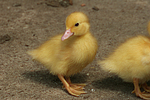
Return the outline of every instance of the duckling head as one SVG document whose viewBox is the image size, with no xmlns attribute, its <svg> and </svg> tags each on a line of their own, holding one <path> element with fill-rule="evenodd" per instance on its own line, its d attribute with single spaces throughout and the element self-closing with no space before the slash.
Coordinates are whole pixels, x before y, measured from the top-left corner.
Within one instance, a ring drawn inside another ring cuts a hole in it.
<svg viewBox="0 0 150 100">
<path fill-rule="evenodd" d="M 64 34 L 61 39 L 63 41 L 69 38 L 69 37 L 76 36 L 81 36 L 86 34 L 89 30 L 90 26 L 88 17 L 83 13 L 81 12 L 73 12 L 75 13 L 71 13 L 66 19 L 66 30 Z"/>
</svg>

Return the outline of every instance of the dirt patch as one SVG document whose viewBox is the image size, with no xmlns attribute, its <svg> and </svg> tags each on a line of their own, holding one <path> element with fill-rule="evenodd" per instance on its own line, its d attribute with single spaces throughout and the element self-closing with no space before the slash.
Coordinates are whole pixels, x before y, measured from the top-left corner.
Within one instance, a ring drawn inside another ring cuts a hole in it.
<svg viewBox="0 0 150 100">
<path fill-rule="evenodd" d="M 99 65 L 97 65 L 96 60 L 99 60 L 107 56 L 111 52 L 119 45 L 127 39 L 140 34 L 148 36 L 147 28 L 147 24 L 150 19 L 150 0 L 85 0 L 73 0 L 73 5 L 70 5 L 67 7 L 60 6 L 56 7 L 48 6 L 44 0 L 0 0 L 0 36 L 8 35 L 10 39 L 0 44 L 0 95 L 0 99 L 2 100 L 6 99 L 10 100 L 25 100 L 23 99 L 32 100 L 65 100 L 79 100 L 83 99 L 90 100 L 110 99 L 119 100 L 136 100 L 141 99 L 130 93 L 133 89 L 133 84 L 124 82 L 119 78 L 111 74 L 102 71 Z M 76 97 L 72 96 L 68 94 L 66 90 L 62 89 L 62 84 L 59 79 L 55 76 L 51 75 L 45 67 L 38 63 L 32 60 L 30 56 L 26 54 L 27 51 L 37 47 L 49 38 L 55 35 L 65 31 L 65 22 L 66 16 L 75 11 L 81 11 L 88 15 L 90 21 L 91 27 L 91 31 L 98 40 L 99 49 L 95 60 L 89 65 L 81 72 L 77 75 L 71 77 L 71 81 L 79 83 L 87 83 L 85 90 L 89 93 Z M 97 7 L 98 10 L 93 10 L 93 7 Z M 85 7 L 80 5 L 85 4 Z"/>
</svg>

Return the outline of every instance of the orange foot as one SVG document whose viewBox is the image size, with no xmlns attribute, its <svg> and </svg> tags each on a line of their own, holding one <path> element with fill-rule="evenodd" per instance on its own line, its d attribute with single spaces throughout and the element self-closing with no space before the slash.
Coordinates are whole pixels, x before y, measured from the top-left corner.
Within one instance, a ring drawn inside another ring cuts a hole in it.
<svg viewBox="0 0 150 100">
<path fill-rule="evenodd" d="M 143 83 L 145 84 L 142 84 L 143 89 L 147 92 L 150 92 L 150 87 L 146 84 L 148 83 Z"/>
<path fill-rule="evenodd" d="M 65 87 L 70 94 L 74 96 L 79 96 L 80 94 L 84 94 L 87 92 L 83 91 L 84 87 L 86 84 L 72 84 L 70 80 L 70 78 L 67 78 L 65 81 L 64 76 L 58 74 L 59 79 L 62 81 L 63 85 L 63 87 Z"/>
<path fill-rule="evenodd" d="M 150 94 L 145 92 L 141 92 L 139 85 L 139 79 L 135 78 L 133 80 L 134 87 L 134 91 L 131 93 L 135 93 L 136 95 L 137 96 L 141 98 L 146 100 L 150 100 Z M 143 87 L 145 84 L 142 85 L 142 86 Z M 145 90 L 144 87 L 143 89 Z"/>
<path fill-rule="evenodd" d="M 87 84 L 83 84 L 73 83 L 75 84 L 71 83 L 71 81 L 69 77 L 67 77 L 66 80 L 67 82 L 70 86 L 71 87 L 76 90 L 83 90 L 86 85 Z"/>
</svg>

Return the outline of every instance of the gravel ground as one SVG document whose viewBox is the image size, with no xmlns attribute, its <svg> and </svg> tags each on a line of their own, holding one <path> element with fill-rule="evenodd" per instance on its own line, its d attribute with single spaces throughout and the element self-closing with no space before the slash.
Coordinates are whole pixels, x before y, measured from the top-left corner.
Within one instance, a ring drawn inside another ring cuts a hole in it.
<svg viewBox="0 0 150 100">
<path fill-rule="evenodd" d="M 140 34 L 148 36 L 147 28 L 147 24 L 150 19 L 150 0 L 73 0 L 73 5 L 62 4 L 60 5 L 57 0 L 52 1 L 36 0 L 0 0 L 0 100 L 66 100 L 79 100 L 83 99 L 88 100 L 140 100 L 140 98 L 136 97 L 135 94 L 131 94 L 134 87 L 132 83 L 128 83 L 124 82 L 116 76 L 105 72 L 101 70 L 100 66 L 97 65 L 96 60 L 99 60 L 108 55 L 118 46 L 123 42 L 129 38 Z M 71 96 L 65 89 L 62 89 L 62 84 L 58 78 L 58 77 L 51 74 L 49 72 L 45 67 L 37 62 L 32 60 L 30 56 L 26 54 L 27 51 L 37 47 L 49 38 L 55 35 L 65 31 L 65 19 L 68 15 L 75 11 L 81 11 L 88 15 L 90 21 L 91 27 L 91 31 L 98 40 L 99 49 L 96 56 L 95 60 L 90 64 L 80 73 L 71 77 L 71 81 L 79 83 L 87 83 L 85 89 L 87 92 L 87 94 L 83 94 L 78 97 Z M 53 1 L 55 5 L 48 5 L 48 3 L 52 4 Z"/>
</svg>

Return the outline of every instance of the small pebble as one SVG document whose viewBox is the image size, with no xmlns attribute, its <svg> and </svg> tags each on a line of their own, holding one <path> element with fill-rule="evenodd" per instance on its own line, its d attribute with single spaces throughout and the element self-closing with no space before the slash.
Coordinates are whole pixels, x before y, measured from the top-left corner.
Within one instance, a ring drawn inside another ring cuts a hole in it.
<svg viewBox="0 0 150 100">
<path fill-rule="evenodd" d="M 3 36 L 0 36 L 0 44 L 6 43 L 5 42 L 10 40 L 12 38 L 7 34 Z"/>
<path fill-rule="evenodd" d="M 92 89 L 90 90 L 93 92 L 96 90 Z"/>
<path fill-rule="evenodd" d="M 13 7 L 17 7 L 21 6 L 21 4 L 14 4 Z"/>
<path fill-rule="evenodd" d="M 89 76 L 89 73 L 87 73 L 87 76 Z"/>
<path fill-rule="evenodd" d="M 72 5 L 73 5 L 73 1 L 71 0 L 69 0 L 69 4 Z"/>
<path fill-rule="evenodd" d="M 67 0 L 60 0 L 59 2 L 61 6 L 66 7 L 68 7 L 70 4 L 71 3 Z"/>
<path fill-rule="evenodd" d="M 7 7 L 7 9 L 10 9 L 10 7 Z"/>
<path fill-rule="evenodd" d="M 99 9 L 98 7 L 94 6 L 92 9 L 96 11 L 100 10 Z"/>
<path fill-rule="evenodd" d="M 59 7 L 59 2 L 55 1 L 47 1 L 46 4 L 47 6 L 58 7 Z"/>
<path fill-rule="evenodd" d="M 82 7 L 87 6 L 85 4 L 81 4 Z"/>
<path fill-rule="evenodd" d="M 27 47 L 30 45 L 26 44 L 24 45 Z"/>
</svg>

